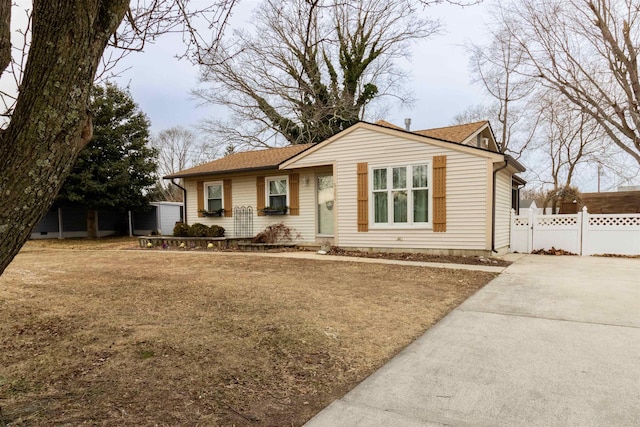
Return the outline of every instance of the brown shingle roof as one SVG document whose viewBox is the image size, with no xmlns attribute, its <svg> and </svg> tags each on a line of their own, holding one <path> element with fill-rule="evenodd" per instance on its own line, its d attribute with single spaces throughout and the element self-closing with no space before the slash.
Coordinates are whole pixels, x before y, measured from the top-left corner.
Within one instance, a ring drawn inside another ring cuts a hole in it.
<svg viewBox="0 0 640 427">
<path fill-rule="evenodd" d="M 235 172 L 277 168 L 280 164 L 313 146 L 315 144 L 300 144 L 286 147 L 249 151 L 233 154 L 214 161 L 193 167 L 164 177 L 168 179 L 175 178 L 199 176 Z M 461 143 L 487 123 L 487 120 L 473 123 L 409 132 L 425 136 L 456 143 Z M 374 124 L 392 129 L 407 132 L 405 129 L 380 119 Z"/>
<path fill-rule="evenodd" d="M 402 130 L 404 131 L 405 129 L 399 126 L 393 124 L 384 120 L 379 120 L 374 123 L 377 125 L 382 126 L 398 130 Z"/>
<path fill-rule="evenodd" d="M 176 178 L 232 172 L 277 168 L 283 162 L 312 146 L 314 144 L 300 144 L 285 147 L 260 150 L 249 151 L 232 154 L 222 158 L 165 176 L 164 178 Z"/>
<path fill-rule="evenodd" d="M 487 121 L 480 121 L 466 124 L 430 129 L 414 131 L 414 133 L 429 137 L 457 143 L 461 143 L 482 127 L 488 123 Z"/>
</svg>

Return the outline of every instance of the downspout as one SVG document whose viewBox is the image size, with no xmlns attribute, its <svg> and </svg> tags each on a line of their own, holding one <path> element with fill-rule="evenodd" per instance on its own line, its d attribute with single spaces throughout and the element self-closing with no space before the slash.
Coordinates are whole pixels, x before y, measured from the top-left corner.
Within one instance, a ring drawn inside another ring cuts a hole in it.
<svg viewBox="0 0 640 427">
<path fill-rule="evenodd" d="M 183 221 L 186 225 L 187 221 L 187 189 L 178 184 L 174 181 L 175 177 L 170 180 L 171 183 L 179 188 L 183 191 Z"/>
<path fill-rule="evenodd" d="M 493 171 L 492 206 L 492 226 L 491 247 L 492 253 L 497 253 L 495 246 L 495 230 L 496 208 L 496 178 L 498 172 L 504 169 L 508 166 L 508 160 L 504 160 L 504 165 Z"/>
</svg>

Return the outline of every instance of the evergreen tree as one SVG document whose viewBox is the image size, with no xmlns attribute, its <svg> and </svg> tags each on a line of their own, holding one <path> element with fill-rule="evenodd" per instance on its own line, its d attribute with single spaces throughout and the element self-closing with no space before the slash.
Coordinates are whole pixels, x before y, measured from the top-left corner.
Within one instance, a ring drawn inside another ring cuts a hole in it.
<svg viewBox="0 0 640 427">
<path fill-rule="evenodd" d="M 157 151 L 149 145 L 149 120 L 139 109 L 128 92 L 108 83 L 104 86 L 94 86 L 91 95 L 91 109 L 93 116 L 93 125 L 94 137 L 80 153 L 71 173 L 66 180 L 58 196 L 58 204 L 73 204 L 87 207 L 87 226 L 89 237 L 93 238 L 97 237 L 96 216 L 95 211 L 106 209 L 113 211 L 139 210 L 148 207 L 149 191 L 155 181 Z"/>
</svg>

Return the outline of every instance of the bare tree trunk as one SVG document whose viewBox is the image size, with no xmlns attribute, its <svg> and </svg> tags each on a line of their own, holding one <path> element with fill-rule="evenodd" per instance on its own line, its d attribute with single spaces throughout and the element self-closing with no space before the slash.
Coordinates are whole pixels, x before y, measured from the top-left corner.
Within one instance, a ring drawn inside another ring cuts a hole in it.
<svg viewBox="0 0 640 427">
<path fill-rule="evenodd" d="M 79 152 L 91 138 L 91 120 L 87 112 L 88 96 L 98 64 L 109 38 L 117 28 L 128 7 L 128 0 L 34 0 L 32 42 L 20 92 L 10 124 L 0 137 L 0 252 L 0 275 L 29 237 L 31 231 L 50 207 L 65 178 L 69 173 Z M 0 26 L 7 21 L 0 15 Z"/>
<path fill-rule="evenodd" d="M 88 209 L 86 215 L 87 237 L 90 239 L 98 239 L 98 227 L 97 214 L 96 210 L 92 209 Z"/>
<path fill-rule="evenodd" d="M 11 0 L 0 0 L 0 69 L 5 70 L 11 61 L 11 42 L 10 38 L 11 34 L 10 28 L 11 10 Z"/>
</svg>

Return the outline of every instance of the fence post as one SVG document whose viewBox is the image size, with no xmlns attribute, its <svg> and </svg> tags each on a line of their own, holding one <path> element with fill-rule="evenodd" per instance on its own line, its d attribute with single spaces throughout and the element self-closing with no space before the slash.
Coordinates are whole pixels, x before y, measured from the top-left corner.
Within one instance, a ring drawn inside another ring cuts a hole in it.
<svg viewBox="0 0 640 427">
<path fill-rule="evenodd" d="M 529 224 L 527 232 L 527 253 L 532 253 L 533 249 L 533 245 L 534 229 L 536 218 L 536 214 L 535 210 L 530 208 L 528 214 L 528 224 Z"/>
<path fill-rule="evenodd" d="M 514 242 L 514 238 L 515 218 L 515 210 L 512 208 L 510 212 L 510 239 L 509 252 L 513 252 Z"/>
<path fill-rule="evenodd" d="M 581 213 L 581 225 L 580 229 L 581 237 L 581 251 L 580 255 L 584 255 L 586 256 L 590 255 L 590 251 L 588 250 L 589 246 L 589 217 L 590 215 L 586 206 L 583 206 Z"/>
</svg>

